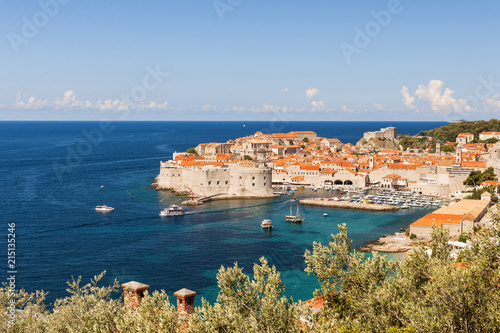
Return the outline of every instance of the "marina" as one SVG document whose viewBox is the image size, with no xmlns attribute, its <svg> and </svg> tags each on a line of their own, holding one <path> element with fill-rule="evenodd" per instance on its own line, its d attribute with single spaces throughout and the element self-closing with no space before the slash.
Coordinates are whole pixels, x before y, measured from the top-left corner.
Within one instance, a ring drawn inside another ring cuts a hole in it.
<svg viewBox="0 0 500 333">
<path fill-rule="evenodd" d="M 388 211 L 414 209 L 436 209 L 448 205 L 448 201 L 443 199 L 437 199 L 433 197 L 423 196 L 417 193 L 409 191 L 405 191 L 391 190 L 392 191 L 382 190 L 371 191 L 370 195 L 366 190 L 362 190 L 355 192 L 350 192 L 349 194 L 330 197 L 310 198 L 300 201 L 301 204 L 308 205 L 354 209 L 381 211 Z M 341 194 L 345 194 L 343 190 L 336 190 Z"/>
</svg>

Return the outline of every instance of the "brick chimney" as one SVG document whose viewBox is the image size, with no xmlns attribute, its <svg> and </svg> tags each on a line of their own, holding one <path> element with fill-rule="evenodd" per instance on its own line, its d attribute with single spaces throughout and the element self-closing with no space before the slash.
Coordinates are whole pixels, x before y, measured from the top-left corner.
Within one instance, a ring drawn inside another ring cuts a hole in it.
<svg viewBox="0 0 500 333">
<path fill-rule="evenodd" d="M 197 293 L 193 291 L 184 288 L 174 293 L 174 295 L 177 299 L 177 311 L 182 314 L 187 314 L 189 315 L 194 313 L 194 299 Z"/>
<path fill-rule="evenodd" d="M 124 291 L 124 305 L 130 309 L 134 311 L 140 304 L 144 295 L 144 291 L 149 290 L 150 286 L 139 282 L 133 281 L 129 282 L 121 285 Z"/>
</svg>

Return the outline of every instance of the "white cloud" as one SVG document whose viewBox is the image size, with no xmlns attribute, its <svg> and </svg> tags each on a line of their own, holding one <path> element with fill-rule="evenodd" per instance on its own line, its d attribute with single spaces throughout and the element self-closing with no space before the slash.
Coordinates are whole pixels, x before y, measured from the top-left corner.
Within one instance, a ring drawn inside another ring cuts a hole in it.
<svg viewBox="0 0 500 333">
<path fill-rule="evenodd" d="M 248 108 L 244 107 L 233 106 L 232 110 L 238 112 L 243 112 L 247 110 L 247 109 Z"/>
<path fill-rule="evenodd" d="M 377 103 L 375 101 L 374 106 L 375 110 L 381 111 L 379 110 L 384 110 L 383 106 L 381 105 L 383 104 Z"/>
<path fill-rule="evenodd" d="M 140 110 L 153 109 L 159 110 L 162 109 L 164 110 L 167 109 L 168 105 L 168 102 L 160 103 L 160 104 L 154 101 L 152 101 L 148 104 L 141 103 L 137 108 Z"/>
<path fill-rule="evenodd" d="M 310 110 L 314 112 L 317 111 L 322 111 L 326 109 L 325 103 L 322 100 L 318 101 L 314 100 L 311 102 L 312 110 Z"/>
<path fill-rule="evenodd" d="M 287 88 L 286 88 L 282 89 L 283 94 L 284 93 L 286 93 L 290 90 Z"/>
<path fill-rule="evenodd" d="M 454 91 L 448 88 L 443 91 L 444 82 L 440 80 L 431 80 L 427 86 L 420 84 L 415 92 L 415 96 L 411 96 L 407 87 L 405 85 L 401 90 L 403 100 L 406 106 L 411 109 L 417 109 L 413 104 L 415 101 L 415 97 L 425 105 L 430 107 L 430 109 L 436 113 L 442 114 L 449 112 L 456 112 L 460 113 L 465 112 L 471 112 L 472 108 L 468 104 L 466 100 L 461 98 L 457 99 L 453 97 Z"/>
<path fill-rule="evenodd" d="M 356 111 L 356 110 L 353 109 L 348 107 L 345 105 L 343 106 L 342 107 L 342 111 L 345 112 L 352 113 Z"/>
<path fill-rule="evenodd" d="M 23 96 L 19 90 L 16 97 L 16 101 L 13 106 L 14 108 L 27 109 L 36 109 L 43 108 L 49 105 L 47 99 L 41 100 L 43 99 L 37 99 L 33 96 L 29 97 L 26 101 L 23 101 Z"/>
<path fill-rule="evenodd" d="M 490 98 L 486 99 L 483 104 L 487 110 L 488 111 L 496 112 L 500 111 L 500 100 L 496 100 L 499 96 L 499 94 L 495 94 Z"/>
<path fill-rule="evenodd" d="M 134 105 L 130 105 L 126 102 L 118 99 L 114 100 L 110 99 L 99 100 L 94 103 L 88 100 L 84 101 L 78 100 L 74 91 L 72 89 L 64 92 L 62 99 L 56 99 L 52 102 L 50 102 L 46 99 L 38 99 L 31 95 L 26 101 L 20 91 L 17 92 L 16 100 L 12 106 L 13 108 L 26 109 L 41 109 L 47 107 L 51 107 L 61 109 L 94 109 L 102 111 L 113 110 L 126 110 L 132 108 L 136 108 L 140 110 L 151 109 L 167 109 L 168 102 L 160 103 L 153 101 L 146 103 L 141 102 L 140 104 Z M 212 106 L 214 111 L 216 106 Z"/>
<path fill-rule="evenodd" d="M 404 102 L 405 106 L 411 109 L 415 109 L 415 107 L 413 104 L 415 100 L 415 97 L 414 97 L 409 94 L 409 90 L 406 86 L 402 86 L 404 87 L 400 91 L 403 97 L 402 101 Z"/>
<path fill-rule="evenodd" d="M 124 102 L 119 100 L 116 100 L 112 101 L 111 99 L 107 99 L 103 101 L 99 99 L 93 107 L 93 108 L 97 109 L 101 111 L 116 110 L 125 110 L 129 109 L 129 108 L 128 104 Z"/>
<path fill-rule="evenodd" d="M 320 90 L 316 88 L 310 88 L 308 89 L 307 89 L 305 93 L 307 98 L 310 99 L 319 94 L 320 92 Z"/>
<path fill-rule="evenodd" d="M 73 90 L 69 90 L 64 92 L 64 97 L 62 100 L 56 99 L 54 103 L 54 106 L 60 108 L 80 108 L 84 106 L 84 103 L 76 99 L 76 96 Z"/>
<path fill-rule="evenodd" d="M 204 111 L 214 111 L 216 110 L 216 106 L 214 105 L 204 105 L 202 109 Z"/>
</svg>

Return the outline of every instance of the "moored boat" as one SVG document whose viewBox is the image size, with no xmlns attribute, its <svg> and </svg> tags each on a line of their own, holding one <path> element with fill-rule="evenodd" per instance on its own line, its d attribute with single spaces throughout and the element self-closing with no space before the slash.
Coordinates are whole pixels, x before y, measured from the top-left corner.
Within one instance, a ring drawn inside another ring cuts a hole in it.
<svg viewBox="0 0 500 333">
<path fill-rule="evenodd" d="M 100 205 L 102 206 L 96 206 L 95 210 L 98 212 L 110 212 L 115 210 L 113 209 L 115 208 L 104 205 Z"/>
</svg>

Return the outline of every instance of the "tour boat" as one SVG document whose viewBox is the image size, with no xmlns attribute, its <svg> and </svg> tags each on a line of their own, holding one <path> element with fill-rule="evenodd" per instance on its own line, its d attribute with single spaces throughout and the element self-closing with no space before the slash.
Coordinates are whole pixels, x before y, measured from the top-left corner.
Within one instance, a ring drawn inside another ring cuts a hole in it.
<svg viewBox="0 0 500 333">
<path fill-rule="evenodd" d="M 103 206 L 96 206 L 95 210 L 98 212 L 110 212 L 114 210 L 114 209 L 115 208 L 111 207 L 105 205 L 101 205 Z"/>
<path fill-rule="evenodd" d="M 266 230 L 271 230 L 272 228 L 272 224 L 270 219 L 264 219 L 261 223 L 261 227 Z"/>
<path fill-rule="evenodd" d="M 297 203 L 297 208 L 296 215 L 292 215 L 292 206 L 290 206 L 290 215 L 285 216 L 285 221 L 288 222 L 298 223 L 302 223 L 304 219 L 304 217 L 300 217 L 299 212 L 299 206 Z"/>
<path fill-rule="evenodd" d="M 185 213 L 184 209 L 180 207 L 175 205 L 171 205 L 169 208 L 165 208 L 165 209 L 161 211 L 159 215 L 163 217 L 164 216 L 177 216 L 182 215 Z"/>
</svg>

